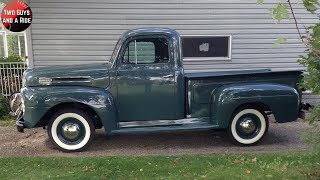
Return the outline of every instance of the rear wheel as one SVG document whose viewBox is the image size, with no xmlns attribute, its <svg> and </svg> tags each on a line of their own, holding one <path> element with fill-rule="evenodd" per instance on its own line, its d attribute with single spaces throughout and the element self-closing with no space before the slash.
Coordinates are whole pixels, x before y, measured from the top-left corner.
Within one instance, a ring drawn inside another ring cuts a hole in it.
<svg viewBox="0 0 320 180">
<path fill-rule="evenodd" d="M 233 143 L 240 145 L 251 145 L 255 144 L 261 140 L 267 132 L 269 124 L 268 121 L 267 117 L 264 111 L 256 108 L 250 107 L 245 107 L 238 109 L 232 116 L 230 124 L 228 128 L 228 133 L 229 137 Z"/>
<path fill-rule="evenodd" d="M 48 125 L 48 132 L 49 138 L 53 145 L 59 149 L 65 152 L 81 151 L 86 149 L 92 141 L 94 137 L 95 131 L 95 127 L 93 121 L 90 116 L 83 112 L 79 110 L 75 109 L 66 109 L 58 112 L 54 114 Z"/>
</svg>

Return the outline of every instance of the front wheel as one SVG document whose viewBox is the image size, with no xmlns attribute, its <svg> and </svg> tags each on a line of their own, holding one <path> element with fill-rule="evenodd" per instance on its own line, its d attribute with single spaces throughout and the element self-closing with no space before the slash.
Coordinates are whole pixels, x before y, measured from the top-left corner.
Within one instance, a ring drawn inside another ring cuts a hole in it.
<svg viewBox="0 0 320 180">
<path fill-rule="evenodd" d="M 87 148 L 93 140 L 95 132 L 95 127 L 92 120 L 88 115 L 81 111 L 76 109 L 66 109 L 58 112 L 54 114 L 48 125 L 48 133 L 50 141 L 60 150 L 66 152 L 81 151 Z"/>
<path fill-rule="evenodd" d="M 250 108 L 241 108 L 234 113 L 232 119 L 231 117 L 231 122 L 228 128 L 228 132 L 229 136 L 233 143 L 243 145 L 251 145 L 256 143 L 262 139 L 266 133 L 268 129 L 268 120 L 266 114 L 261 110 L 248 107 Z"/>
</svg>

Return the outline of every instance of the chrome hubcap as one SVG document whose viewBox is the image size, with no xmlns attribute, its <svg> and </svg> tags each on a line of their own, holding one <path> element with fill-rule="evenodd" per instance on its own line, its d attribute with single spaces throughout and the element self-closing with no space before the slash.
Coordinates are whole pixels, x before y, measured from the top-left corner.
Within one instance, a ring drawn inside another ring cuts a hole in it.
<svg viewBox="0 0 320 180">
<path fill-rule="evenodd" d="M 255 131 L 256 127 L 255 123 L 250 119 L 248 118 L 244 120 L 242 120 L 244 121 L 240 123 L 240 127 L 242 131 L 248 134 L 253 133 Z"/>
<path fill-rule="evenodd" d="M 74 139 L 78 137 L 80 132 L 80 128 L 78 124 L 74 123 L 67 123 L 62 126 L 62 131 L 65 137 L 69 139 Z"/>
</svg>

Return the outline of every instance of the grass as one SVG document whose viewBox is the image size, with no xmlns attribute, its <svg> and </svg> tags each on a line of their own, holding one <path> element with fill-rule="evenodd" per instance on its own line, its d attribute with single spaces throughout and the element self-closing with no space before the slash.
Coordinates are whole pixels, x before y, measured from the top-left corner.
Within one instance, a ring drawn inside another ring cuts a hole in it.
<svg viewBox="0 0 320 180">
<path fill-rule="evenodd" d="M 6 117 L 1 119 L 0 120 L 0 127 L 5 126 L 14 126 L 15 124 L 15 120 L 12 119 L 12 117 Z"/>
<path fill-rule="evenodd" d="M 320 155 L 315 153 L 276 153 L 274 154 L 240 155 L 199 155 L 177 156 L 125 157 L 29 157 L 8 157 L 0 158 L 0 175 L 1 179 L 46 179 L 50 178 L 57 179 L 131 179 L 224 179 L 320 179 Z"/>
</svg>

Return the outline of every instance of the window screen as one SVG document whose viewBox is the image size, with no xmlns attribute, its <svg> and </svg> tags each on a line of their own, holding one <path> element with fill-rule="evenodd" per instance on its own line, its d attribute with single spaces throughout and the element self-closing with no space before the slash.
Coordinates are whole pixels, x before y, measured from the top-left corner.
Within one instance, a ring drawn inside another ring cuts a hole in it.
<svg viewBox="0 0 320 180">
<path fill-rule="evenodd" d="M 217 36 L 212 37 L 208 36 L 209 37 L 198 37 L 194 36 L 196 37 L 182 37 L 182 42 L 183 54 L 184 58 L 212 58 L 210 57 L 219 58 L 230 58 L 230 42 L 230 36 L 220 37 L 215 37 Z"/>
<path fill-rule="evenodd" d="M 167 40 L 164 38 L 148 38 L 144 39 L 140 39 L 134 40 L 129 42 L 122 58 L 122 63 L 135 64 L 140 64 L 161 63 L 167 63 L 169 59 L 168 46 Z"/>
</svg>

